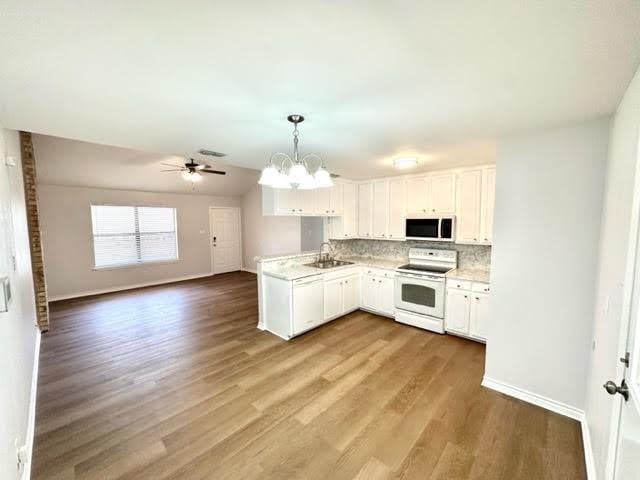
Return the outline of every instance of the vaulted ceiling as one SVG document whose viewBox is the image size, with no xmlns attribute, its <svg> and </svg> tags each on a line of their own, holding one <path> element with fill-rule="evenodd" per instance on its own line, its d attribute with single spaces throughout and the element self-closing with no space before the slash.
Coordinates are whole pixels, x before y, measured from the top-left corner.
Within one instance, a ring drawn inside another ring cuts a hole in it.
<svg viewBox="0 0 640 480">
<path fill-rule="evenodd" d="M 308 118 L 301 126 L 301 150 L 323 155 L 330 170 L 348 177 L 366 178 L 390 174 L 394 155 L 417 154 L 422 170 L 491 160 L 496 137 L 518 131 L 560 125 L 613 113 L 640 60 L 640 2 L 632 0 L 608 1 L 545 0 L 535 1 L 428 1 L 376 2 L 359 0 L 348 2 L 320 1 L 121 1 L 97 2 L 0 0 L 0 122 L 6 127 L 140 150 L 180 155 L 203 147 L 228 153 L 225 162 L 240 167 L 261 168 L 271 152 L 291 149 L 291 128 L 285 119 L 288 113 L 302 113 Z"/>
</svg>

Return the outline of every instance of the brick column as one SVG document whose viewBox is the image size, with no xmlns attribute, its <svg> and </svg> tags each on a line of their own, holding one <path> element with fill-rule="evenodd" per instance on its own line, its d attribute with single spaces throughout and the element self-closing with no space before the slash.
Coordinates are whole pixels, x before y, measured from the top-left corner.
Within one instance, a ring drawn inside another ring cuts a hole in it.
<svg viewBox="0 0 640 480">
<path fill-rule="evenodd" d="M 20 142 L 27 217 L 35 296 L 37 323 L 41 331 L 47 331 L 49 327 L 49 316 L 44 263 L 39 216 L 36 181 L 36 166 L 31 133 L 20 131 Z"/>
</svg>

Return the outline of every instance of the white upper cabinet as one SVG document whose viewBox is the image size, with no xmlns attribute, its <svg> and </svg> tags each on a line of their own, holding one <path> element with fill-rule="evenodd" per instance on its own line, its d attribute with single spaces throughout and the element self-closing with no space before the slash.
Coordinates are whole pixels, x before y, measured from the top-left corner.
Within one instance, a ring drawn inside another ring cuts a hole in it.
<svg viewBox="0 0 640 480">
<path fill-rule="evenodd" d="M 274 194 L 276 198 L 277 210 L 281 214 L 292 215 L 301 214 L 303 206 L 299 200 L 297 191 L 292 189 L 282 190 L 277 190 L 266 187 L 262 188 L 269 188 Z"/>
<path fill-rule="evenodd" d="M 388 238 L 393 239 L 401 239 L 405 237 L 406 200 L 406 181 L 404 178 L 390 179 L 389 186 L 389 211 L 388 234 Z"/>
<path fill-rule="evenodd" d="M 343 227 L 343 238 L 352 238 L 357 236 L 357 228 L 358 224 L 357 219 L 357 192 L 356 185 L 352 183 L 345 183 L 343 186 L 343 207 L 342 205 L 343 213 L 342 221 Z"/>
<path fill-rule="evenodd" d="M 322 216 L 331 216 L 331 188 L 319 188 L 311 191 L 314 198 L 314 210 L 311 211 L 310 214 L 314 214 Z"/>
<path fill-rule="evenodd" d="M 427 178 L 426 176 L 420 176 L 418 177 L 414 177 L 408 178 L 406 182 L 407 200 L 407 216 L 413 216 L 424 215 L 428 213 Z"/>
<path fill-rule="evenodd" d="M 432 175 L 427 177 L 428 207 L 428 212 L 435 215 L 455 214 L 456 208 L 456 175 L 452 173 Z"/>
<path fill-rule="evenodd" d="M 358 236 L 364 238 L 370 238 L 372 235 L 372 215 L 373 193 L 373 183 L 363 183 L 358 185 Z"/>
<path fill-rule="evenodd" d="M 490 167 L 483 170 L 482 214 L 481 241 L 484 243 L 492 243 L 493 221 L 494 215 L 495 193 L 496 171 L 495 167 Z"/>
<path fill-rule="evenodd" d="M 343 214 L 343 183 L 341 182 L 335 181 L 333 187 L 329 189 L 330 198 L 329 201 L 329 208 L 331 216 L 339 216 Z"/>
<path fill-rule="evenodd" d="M 372 237 L 386 239 L 389 220 L 389 182 L 385 180 L 386 181 L 377 181 L 373 183 L 372 224 Z"/>
<path fill-rule="evenodd" d="M 481 221 L 480 222 L 481 204 L 482 182 L 482 169 L 470 170 L 463 171 L 458 174 L 457 203 L 456 214 L 457 218 L 456 227 L 456 243 L 477 243 L 480 237 Z"/>
</svg>

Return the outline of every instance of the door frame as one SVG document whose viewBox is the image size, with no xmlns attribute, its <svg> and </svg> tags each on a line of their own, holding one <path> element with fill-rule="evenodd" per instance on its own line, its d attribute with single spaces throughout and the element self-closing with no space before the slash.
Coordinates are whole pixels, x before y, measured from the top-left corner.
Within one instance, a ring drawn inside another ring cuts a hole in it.
<svg viewBox="0 0 640 480">
<path fill-rule="evenodd" d="M 635 173 L 630 220 L 630 227 L 622 295 L 620 330 L 618 334 L 618 343 L 617 356 L 624 356 L 627 349 L 633 301 L 633 295 L 635 287 L 636 267 L 637 263 L 640 259 L 640 172 L 640 128 L 637 133 L 636 150 Z M 618 443 L 620 431 L 623 400 L 620 395 L 615 395 L 611 418 L 605 470 L 605 480 L 613 480 L 617 463 L 618 453 Z M 624 364 L 616 359 L 616 377 L 613 381 L 620 382 L 625 375 L 627 368 Z M 595 379 L 605 381 L 609 379 Z"/>
<path fill-rule="evenodd" d="M 227 206 L 210 206 L 208 210 L 209 233 L 208 238 L 208 246 L 210 253 L 210 269 L 211 275 L 215 275 L 214 266 L 214 250 L 212 246 L 213 230 L 213 226 L 211 220 L 211 216 L 212 210 L 233 210 L 237 211 L 239 227 L 239 260 L 240 270 L 244 269 L 243 260 L 243 246 L 242 223 L 242 211 L 241 207 Z"/>
</svg>

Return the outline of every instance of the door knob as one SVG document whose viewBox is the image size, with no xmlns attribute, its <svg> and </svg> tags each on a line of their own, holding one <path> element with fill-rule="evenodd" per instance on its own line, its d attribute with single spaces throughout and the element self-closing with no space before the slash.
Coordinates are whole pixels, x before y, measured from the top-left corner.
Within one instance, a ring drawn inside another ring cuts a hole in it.
<svg viewBox="0 0 640 480">
<path fill-rule="evenodd" d="M 629 389 L 627 385 L 625 380 L 623 378 L 621 385 L 617 386 L 613 381 L 607 381 L 603 386 L 607 392 L 611 395 L 619 394 L 622 395 L 625 401 L 628 401 L 629 397 Z"/>
</svg>

